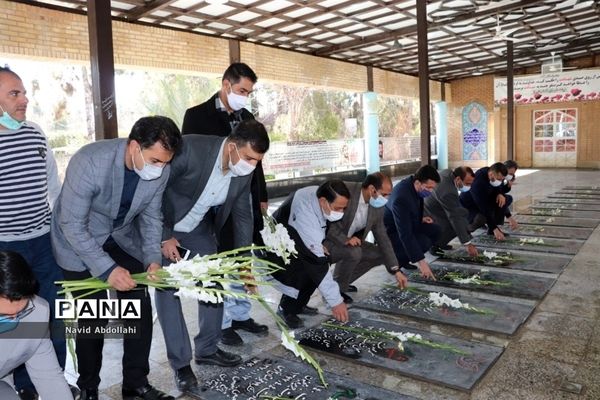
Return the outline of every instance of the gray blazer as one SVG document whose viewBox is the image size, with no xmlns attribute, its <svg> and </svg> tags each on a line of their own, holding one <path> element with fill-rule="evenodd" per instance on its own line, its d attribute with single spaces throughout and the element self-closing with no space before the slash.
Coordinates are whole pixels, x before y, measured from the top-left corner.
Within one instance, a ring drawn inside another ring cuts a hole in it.
<svg viewBox="0 0 600 400">
<path fill-rule="evenodd" d="M 185 135 L 180 153 L 176 156 L 171 164 L 171 172 L 163 201 L 163 212 L 164 216 L 163 239 L 173 238 L 173 226 L 187 215 L 200 197 L 205 188 L 219 153 L 224 137 L 197 135 Z M 214 226 L 217 236 L 230 214 L 232 215 L 234 226 L 234 243 L 236 247 L 246 246 L 252 244 L 253 222 L 250 194 L 250 183 L 252 179 L 252 174 L 245 176 L 232 178 L 224 205 L 219 206 L 214 219 Z"/>
<path fill-rule="evenodd" d="M 48 330 L 49 308 L 47 301 L 35 295 L 31 300 L 35 307 L 32 313 L 26 316 L 19 324 L 15 330 L 0 335 L 0 380 L 6 377 L 16 368 L 24 364 L 39 395 L 45 400 L 72 400 L 73 398 L 62 370 L 58 363 L 55 352 L 50 339 Z"/>
<path fill-rule="evenodd" d="M 472 237 L 467 228 L 468 224 L 468 211 L 461 206 L 457 189 L 454 183 L 455 177 L 450 169 L 446 169 L 440 173 L 441 181 L 434 190 L 431 196 L 425 199 L 425 214 L 432 217 L 434 222 L 443 226 L 450 224 L 462 244 L 467 243 Z"/>
<path fill-rule="evenodd" d="M 113 139 L 88 144 L 78 151 L 69 162 L 62 190 L 53 211 L 51 231 L 53 249 L 57 262 L 62 268 L 72 271 L 82 271 L 87 270 L 94 276 L 100 276 L 116 263 L 101 247 L 110 235 L 123 250 L 147 266 L 151 263 L 161 264 L 161 254 L 160 247 L 162 226 L 161 205 L 162 196 L 168 179 L 170 166 L 166 166 L 160 178 L 149 181 L 139 180 L 130 208 L 121 226 L 116 228 L 112 226 L 119 210 L 123 185 L 127 139 Z"/>
<path fill-rule="evenodd" d="M 372 231 L 377 245 L 381 248 L 385 266 L 390 272 L 390 268 L 398 265 L 392 245 L 387 234 L 383 219 L 384 211 L 384 207 L 376 208 L 369 205 L 368 209 L 366 226 L 359 238 L 363 242 L 368 233 Z M 345 182 L 350 192 L 351 197 L 343 217 L 340 221 L 330 224 L 324 244 L 327 248 L 330 243 L 339 246 L 344 246 L 348 239 L 347 235 L 355 216 L 358 206 L 360 196 L 362 196 L 361 183 L 355 182 Z"/>
</svg>

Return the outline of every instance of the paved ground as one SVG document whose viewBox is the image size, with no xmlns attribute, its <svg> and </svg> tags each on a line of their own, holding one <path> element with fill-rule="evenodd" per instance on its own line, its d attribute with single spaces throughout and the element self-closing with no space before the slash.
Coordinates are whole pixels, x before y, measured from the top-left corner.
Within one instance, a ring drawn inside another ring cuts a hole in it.
<svg viewBox="0 0 600 400">
<path fill-rule="evenodd" d="M 600 229 L 596 229 L 528 320 L 513 337 L 483 333 L 437 324 L 419 322 L 405 318 L 396 319 L 415 327 L 467 339 L 506 346 L 505 352 L 470 394 L 409 378 L 381 369 L 364 367 L 319 354 L 315 356 L 327 370 L 400 393 L 409 394 L 420 399 L 476 399 L 480 400 L 524 399 L 528 400 L 575 399 L 600 399 L 600 261 L 597 256 L 600 243 Z M 532 201 L 554 192 L 567 185 L 600 185 L 600 173 L 596 171 L 554 170 L 523 170 L 518 173 L 517 183 L 512 191 L 517 211 L 529 205 Z M 122 350 L 120 340 L 107 340 L 104 353 L 101 389 L 101 400 L 120 399 L 121 365 Z M 158 321 L 154 327 L 150 379 L 152 384 L 176 396 L 180 395 L 175 388 L 172 372 L 167 362 L 162 334 Z M 226 349 L 240 353 L 245 358 L 268 352 L 289 357 L 279 344 L 279 333 L 264 312 L 257 305 L 253 311 L 254 318 L 269 325 L 271 332 L 267 338 L 256 338 L 251 335 L 242 334 L 247 343 L 243 347 Z M 391 279 L 382 266 L 368 274 L 356 283 L 359 289 L 354 299 L 365 298 Z M 310 305 L 318 306 L 323 315 L 306 319 L 309 324 L 317 324 L 329 314 L 319 295 L 314 295 Z M 189 329 L 192 333 L 197 331 L 194 304 L 188 301 L 185 305 Z M 200 377 L 216 373 L 215 367 L 192 366 Z M 280 295 L 273 290 L 264 290 L 268 301 L 275 308 Z M 582 385 L 582 391 L 579 395 L 560 390 L 571 383 Z M 76 379 L 69 360 L 68 377 L 72 382 Z M 179 399 L 189 399 L 181 395 Z"/>
</svg>

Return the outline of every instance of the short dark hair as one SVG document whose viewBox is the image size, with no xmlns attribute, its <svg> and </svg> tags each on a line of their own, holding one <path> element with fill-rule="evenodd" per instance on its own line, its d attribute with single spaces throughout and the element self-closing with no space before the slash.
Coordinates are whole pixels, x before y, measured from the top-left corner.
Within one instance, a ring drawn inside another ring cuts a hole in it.
<svg viewBox="0 0 600 400">
<path fill-rule="evenodd" d="M 136 140 L 140 145 L 143 150 L 152 146 L 159 141 L 165 149 L 174 153 L 180 148 L 182 141 L 181 133 L 174 121 L 167 117 L 163 116 L 149 116 L 138 119 L 135 123 L 128 137 L 129 141 Z"/>
<path fill-rule="evenodd" d="M 328 203 L 332 203 L 336 198 L 337 196 L 341 196 L 350 199 L 350 193 L 347 187 L 342 180 L 338 179 L 333 179 L 325 182 L 320 185 L 317 190 L 316 194 L 318 199 L 322 197 L 326 199 Z"/>
<path fill-rule="evenodd" d="M 0 67 L 0 74 L 5 73 L 9 74 L 20 80 L 21 80 L 20 76 L 9 68 L 9 67 L 5 66 L 7 67 Z"/>
<path fill-rule="evenodd" d="M 36 279 L 30 267 L 25 259 L 18 253 L 10 251 L 0 251 L 0 295 L 6 298 L 10 301 L 17 301 L 26 298 L 32 298 L 37 292 L 39 287 Z"/>
<path fill-rule="evenodd" d="M 438 172 L 433 166 L 429 165 L 422 165 L 416 172 L 414 176 L 415 180 L 417 180 L 423 184 L 429 180 L 433 180 L 438 184 L 441 180 L 440 176 Z"/>
<path fill-rule="evenodd" d="M 233 84 L 238 83 L 242 77 L 248 78 L 252 83 L 256 83 L 258 79 L 255 73 L 247 64 L 243 63 L 233 63 L 226 69 L 223 76 L 223 80 L 229 80 Z"/>
<path fill-rule="evenodd" d="M 364 189 L 368 187 L 369 185 L 373 185 L 374 186 L 376 190 L 381 190 L 382 186 L 384 182 L 389 181 L 391 184 L 391 179 L 386 175 L 380 172 L 376 172 L 366 176 L 365 180 L 362 183 L 362 188 Z"/>
<path fill-rule="evenodd" d="M 519 168 L 518 163 L 513 160 L 508 160 L 504 162 L 505 167 L 506 165 L 507 170 L 510 169 L 514 168 L 516 170 Z"/>
<path fill-rule="evenodd" d="M 499 173 L 505 177 L 508 175 L 508 170 L 504 163 L 500 162 L 499 162 L 492 164 L 489 168 L 492 172 L 497 173 Z"/>
<path fill-rule="evenodd" d="M 264 154 L 269 150 L 270 142 L 266 129 L 263 124 L 253 119 L 241 121 L 228 136 L 228 140 L 235 143 L 240 147 L 250 144 L 251 148 L 257 153 Z"/>
<path fill-rule="evenodd" d="M 474 172 L 471 167 L 465 166 L 459 166 L 453 170 L 453 175 L 456 177 L 460 177 L 461 181 L 465 179 L 467 175 L 474 177 Z"/>
</svg>

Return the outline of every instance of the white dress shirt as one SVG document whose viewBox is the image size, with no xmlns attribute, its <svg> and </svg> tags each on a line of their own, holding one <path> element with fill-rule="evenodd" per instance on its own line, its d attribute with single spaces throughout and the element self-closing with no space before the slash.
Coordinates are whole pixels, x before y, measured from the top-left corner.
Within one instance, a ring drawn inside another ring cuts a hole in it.
<svg viewBox="0 0 600 400">
<path fill-rule="evenodd" d="M 226 139 L 223 139 L 219 152 L 212 171 L 204 190 L 191 210 L 178 222 L 174 226 L 174 231 L 188 233 L 195 229 L 203 219 L 206 214 L 211 207 L 224 204 L 227 197 L 231 179 L 234 176 L 230 170 L 224 175 L 222 166 L 223 158 L 223 150 Z"/>
<path fill-rule="evenodd" d="M 363 193 L 361 191 L 357 209 L 352 223 L 349 229 L 347 237 L 350 238 L 357 232 L 361 230 L 366 228 L 367 218 L 369 205 L 365 202 Z"/>
</svg>

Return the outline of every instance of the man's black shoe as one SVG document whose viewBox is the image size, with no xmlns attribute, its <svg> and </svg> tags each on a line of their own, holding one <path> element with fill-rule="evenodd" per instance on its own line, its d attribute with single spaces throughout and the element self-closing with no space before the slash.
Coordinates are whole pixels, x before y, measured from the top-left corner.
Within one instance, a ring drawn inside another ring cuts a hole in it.
<svg viewBox="0 0 600 400">
<path fill-rule="evenodd" d="M 252 333 L 263 336 L 268 334 L 268 328 L 266 325 L 262 325 L 257 323 L 251 318 L 244 321 L 239 321 L 233 320 L 232 323 L 231 328 L 236 329 L 240 329 Z"/>
<path fill-rule="evenodd" d="M 97 400 L 99 399 L 98 395 L 98 391 L 97 387 L 92 389 L 85 389 L 81 390 L 79 398 L 79 400 Z"/>
<path fill-rule="evenodd" d="M 22 400 L 37 400 L 40 398 L 39 397 L 37 393 L 34 389 L 25 388 L 18 391 L 19 398 Z"/>
<path fill-rule="evenodd" d="M 444 250 L 440 247 L 433 245 L 435 246 L 431 246 L 430 251 L 429 249 L 430 254 L 434 255 L 435 256 L 443 256 L 444 254 Z"/>
<path fill-rule="evenodd" d="M 358 290 L 356 286 L 354 285 L 349 285 L 347 291 L 345 292 L 357 292 Z"/>
<path fill-rule="evenodd" d="M 233 367 L 240 364 L 242 362 L 242 358 L 236 354 L 227 352 L 217 348 L 217 350 L 214 354 L 207 356 L 196 357 L 194 361 L 198 364 L 216 365 L 226 367 Z"/>
<path fill-rule="evenodd" d="M 198 383 L 197 379 L 190 366 L 188 365 L 175 371 L 175 379 L 176 385 L 179 391 L 185 392 L 194 387 L 197 387 Z"/>
<path fill-rule="evenodd" d="M 221 343 L 231 346 L 241 346 L 243 345 L 243 341 L 239 334 L 232 328 L 234 327 L 230 327 L 222 330 L 222 334 Z"/>
<path fill-rule="evenodd" d="M 304 327 L 304 323 L 303 320 L 296 315 L 292 314 L 288 314 L 284 312 L 280 307 L 277 312 L 277 315 L 279 315 L 290 329 L 296 329 Z"/>
<path fill-rule="evenodd" d="M 166 394 L 150 385 L 151 384 L 145 384 L 147 385 L 134 389 L 122 388 L 122 394 L 123 400 L 174 400 L 174 397 Z"/>
<path fill-rule="evenodd" d="M 341 295 L 345 304 L 351 304 L 353 303 L 353 299 L 350 296 L 343 292 L 340 292 Z"/>
<path fill-rule="evenodd" d="M 414 270 L 418 269 L 418 267 L 412 264 L 408 263 L 400 267 L 406 270 Z"/>
<path fill-rule="evenodd" d="M 301 312 L 300 313 L 300 314 L 309 315 L 316 315 L 319 313 L 318 309 L 313 307 L 310 307 L 307 305 L 303 307 Z"/>
</svg>

